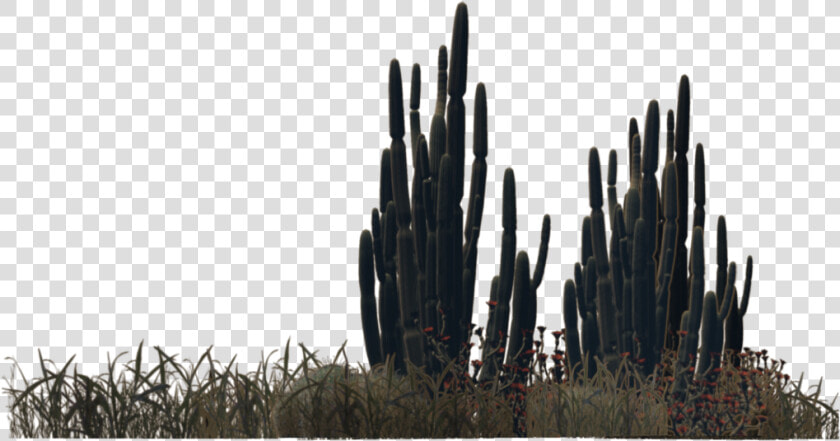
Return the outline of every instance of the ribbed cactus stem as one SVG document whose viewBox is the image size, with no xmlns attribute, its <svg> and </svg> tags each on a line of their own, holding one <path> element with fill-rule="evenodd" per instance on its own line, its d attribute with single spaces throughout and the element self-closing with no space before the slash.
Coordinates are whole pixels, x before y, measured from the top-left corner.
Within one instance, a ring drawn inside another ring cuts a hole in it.
<svg viewBox="0 0 840 441">
<path fill-rule="evenodd" d="M 663 258 L 659 270 L 658 276 L 659 284 L 657 288 L 656 347 L 661 348 L 665 341 L 665 336 L 668 302 L 668 294 L 670 286 L 676 236 L 677 197 L 676 176 L 676 169 L 672 160 L 666 164 L 663 174 L 664 190 L 664 199 L 663 210 L 665 218 L 665 223 L 663 228 L 662 253 Z"/>
<path fill-rule="evenodd" d="M 693 226 L 705 227 L 705 163 L 703 147 L 702 143 L 698 143 L 696 147 L 695 156 L 695 163 L 694 174 L 695 178 L 694 185 L 694 194 L 695 206 L 693 220 Z"/>
<path fill-rule="evenodd" d="M 530 317 L 531 309 L 530 305 L 531 289 L 531 282 L 529 274 L 529 260 L 527 252 L 521 250 L 516 257 L 511 319 L 509 335 L 509 340 L 506 363 L 519 366 L 519 362 L 524 356 L 524 351 L 531 348 L 525 345 L 527 332 L 533 332 L 533 327 L 527 327 L 531 322 Z M 534 309 L 534 321 L 537 313 Z"/>
<path fill-rule="evenodd" d="M 614 149 L 610 149 L 608 160 L 608 175 L 607 179 L 608 209 L 610 222 L 610 226 L 612 229 L 612 221 L 617 203 L 618 205 L 616 189 L 617 171 L 617 153 Z"/>
<path fill-rule="evenodd" d="M 588 374 L 590 378 L 594 375 L 595 357 L 603 358 L 599 333 L 598 319 L 596 303 L 597 293 L 597 277 L 596 260 L 594 256 L 590 256 L 588 260 L 583 274 L 584 280 L 586 314 L 583 319 L 582 340 L 584 350 L 590 369 Z"/>
<path fill-rule="evenodd" d="M 449 68 L 448 89 L 449 100 L 447 104 L 446 118 L 447 132 L 446 151 L 453 159 L 454 182 L 453 193 L 459 206 L 464 192 L 465 138 L 465 109 L 463 97 L 466 91 L 468 47 L 468 27 L 467 6 L 463 3 L 459 3 L 456 8 L 453 28 Z"/>
<path fill-rule="evenodd" d="M 550 216 L 546 213 L 543 218 L 541 233 L 541 237 L 537 261 L 531 283 L 531 290 L 536 291 L 542 282 L 544 274 L 548 251 L 549 239 L 550 241 L 551 223 Z"/>
<path fill-rule="evenodd" d="M 645 219 L 647 228 L 646 236 L 652 241 L 654 248 L 649 250 L 652 257 L 658 241 L 656 237 L 656 226 L 658 221 L 657 208 L 657 186 L 656 173 L 658 166 L 658 150 L 659 122 L 660 114 L 657 100 L 651 100 L 648 106 L 646 118 L 644 137 L 644 147 L 642 159 L 643 163 L 643 175 L 641 187 L 641 217 Z"/>
<path fill-rule="evenodd" d="M 393 199 L 392 184 L 391 161 L 391 152 L 390 148 L 387 148 L 382 151 L 380 163 L 380 204 L 379 208 L 380 212 L 385 213 L 388 203 Z"/>
<path fill-rule="evenodd" d="M 617 351 L 618 337 L 616 313 L 612 283 L 609 276 L 610 269 L 607 251 L 605 217 L 602 209 L 603 199 L 599 156 L 596 147 L 591 147 L 589 161 L 589 181 L 592 231 L 592 247 L 596 262 L 597 280 L 596 284 L 597 300 L 597 309 L 599 325 L 599 339 L 601 343 L 601 350 L 605 358 L 614 358 L 610 361 L 617 362 Z"/>
<path fill-rule="evenodd" d="M 493 353 L 491 358 L 483 364 L 480 374 L 480 382 L 488 381 L 493 378 L 501 367 L 502 356 L 505 350 L 506 338 L 500 338 L 499 330 L 506 335 L 508 329 L 511 294 L 514 276 L 514 262 L 516 254 L 516 198 L 514 173 L 512 168 L 506 168 L 504 175 L 503 187 L 502 242 L 500 253 L 501 260 L 499 274 L 498 300 L 493 316 L 495 333 L 487 336 L 489 344 L 494 349 L 499 346 L 497 352 Z"/>
<path fill-rule="evenodd" d="M 687 250 L 685 244 L 688 234 L 689 227 L 688 218 L 688 164 L 686 155 L 689 147 L 689 126 L 690 90 L 687 76 L 683 75 L 680 80 L 676 118 L 674 148 L 676 156 L 674 160 L 676 165 L 678 210 L 677 219 L 677 239 L 675 249 L 675 259 L 669 295 L 668 328 L 668 340 L 666 344 L 669 349 L 676 349 L 677 345 L 676 337 L 682 312 L 687 309 Z"/>
<path fill-rule="evenodd" d="M 416 63 L 412 65 L 410 91 L 410 109 L 409 114 L 412 160 L 417 161 L 417 138 L 420 133 L 420 116 L 419 114 L 421 78 L 420 65 Z M 413 162 L 416 169 L 417 163 Z"/>
<path fill-rule="evenodd" d="M 444 45 L 440 45 L 438 53 L 438 77 L 436 101 L 434 114 L 444 115 L 446 107 L 447 95 L 447 86 L 448 76 L 447 72 L 448 66 L 448 58 L 447 47 Z"/>
<path fill-rule="evenodd" d="M 460 240 L 456 235 L 454 212 L 453 208 L 455 203 L 451 189 L 452 182 L 454 178 L 454 166 L 451 156 L 444 154 L 441 164 L 438 186 L 437 207 L 437 227 L 436 231 L 437 249 L 437 276 L 436 280 L 438 297 L 439 302 L 438 307 L 445 316 L 445 326 L 441 331 L 442 335 L 451 337 L 446 343 L 447 355 L 454 358 L 451 342 L 458 331 L 461 309 L 455 310 L 462 298 L 454 292 L 455 278 L 460 279 L 463 275 L 457 269 L 453 250 L 456 246 L 460 248 Z"/>
<path fill-rule="evenodd" d="M 638 170 L 638 163 L 634 163 L 633 158 L 635 149 L 634 144 L 634 138 L 639 135 L 638 124 L 636 118 L 631 118 L 629 123 L 628 134 L 628 176 L 631 181 L 631 187 L 633 183 L 634 170 Z M 640 152 L 640 146 L 639 149 Z"/>
<path fill-rule="evenodd" d="M 392 183 L 398 229 L 397 236 L 397 258 L 398 272 L 397 283 L 399 299 L 400 321 L 404 335 L 406 355 L 415 366 L 425 366 L 424 343 L 424 338 L 415 320 L 420 321 L 421 298 L 418 292 L 417 277 L 418 270 L 415 249 L 414 235 L 410 227 L 412 217 L 409 197 L 406 152 L 406 146 L 402 138 L 405 135 L 401 76 L 399 62 L 394 58 L 390 64 L 389 87 L 389 114 L 391 142 L 391 161 Z"/>
<path fill-rule="evenodd" d="M 715 293 L 709 290 L 705 295 L 703 303 L 702 317 L 701 338 L 702 345 L 699 349 L 699 355 L 696 370 L 695 378 L 699 380 L 703 378 L 708 371 L 711 365 L 711 349 L 713 346 L 713 342 L 717 318 Z"/>
<path fill-rule="evenodd" d="M 370 230 L 364 229 L 360 235 L 359 254 L 359 265 L 358 272 L 361 297 L 361 315 L 366 351 L 371 366 L 381 363 L 383 360 L 376 306 L 373 240 Z"/>
<path fill-rule="evenodd" d="M 385 271 L 383 249 L 383 242 L 381 222 L 381 216 L 378 209 L 374 207 L 371 214 L 371 228 L 373 240 L 373 247 L 375 263 L 376 276 L 380 283 L 384 283 Z"/>
<path fill-rule="evenodd" d="M 414 235 L 417 264 L 420 277 L 424 278 L 427 229 L 426 225 L 427 221 L 425 209 L 425 204 L 423 192 L 423 182 L 428 176 L 428 169 L 423 167 L 428 166 L 428 160 L 424 160 L 421 156 L 426 149 L 426 140 L 424 134 L 419 134 L 415 141 L 417 145 L 414 171 L 414 175 L 412 183 L 411 206 L 412 223 L 411 227 Z"/>
<path fill-rule="evenodd" d="M 572 373 L 580 369 L 581 357 L 580 337 L 578 332 L 577 325 L 576 288 L 575 283 L 571 280 L 567 280 L 564 286 L 563 299 L 563 309 L 565 328 L 566 359 L 567 363 L 568 377 L 573 380 L 575 377 Z"/>
<path fill-rule="evenodd" d="M 591 216 L 585 216 L 582 222 L 581 237 L 581 265 L 585 266 L 587 264 L 589 257 L 593 256 L 592 241 L 592 233 Z"/>
<path fill-rule="evenodd" d="M 673 110 L 669 109 L 667 113 L 666 131 L 666 164 L 673 161 L 674 155 L 674 143 L 675 139 L 674 128 L 675 123 Z"/>
<path fill-rule="evenodd" d="M 717 308 L 719 309 L 725 292 L 727 280 L 727 272 L 728 254 L 726 221 L 724 216 L 719 216 L 717 224 L 717 258 L 716 287 L 715 289 L 717 301 Z"/>
</svg>

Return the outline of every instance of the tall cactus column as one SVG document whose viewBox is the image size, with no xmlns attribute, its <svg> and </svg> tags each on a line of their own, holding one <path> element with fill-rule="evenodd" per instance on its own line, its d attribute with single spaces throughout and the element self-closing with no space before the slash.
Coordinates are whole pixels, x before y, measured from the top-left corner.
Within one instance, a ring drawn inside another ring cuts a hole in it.
<svg viewBox="0 0 840 441">
<path fill-rule="evenodd" d="M 407 357 L 416 366 L 425 366 L 424 340 L 419 327 L 420 298 L 417 289 L 417 264 L 414 246 L 414 236 L 410 230 L 411 212 L 409 199 L 406 154 L 406 146 L 402 138 L 405 134 L 401 75 L 398 61 L 394 59 L 390 63 L 389 86 L 389 102 L 390 120 L 392 184 L 398 229 L 397 234 L 397 260 L 399 275 L 397 279 L 400 317 Z"/>
<path fill-rule="evenodd" d="M 686 156 L 689 146 L 689 130 L 690 90 L 687 76 L 683 75 L 680 80 L 677 109 L 674 146 L 676 156 L 674 160 L 676 166 L 678 211 L 677 216 L 677 238 L 675 250 L 675 258 L 671 280 L 668 304 L 668 311 L 666 345 L 670 350 L 677 350 L 678 344 L 677 334 L 679 330 L 682 313 L 688 308 L 687 291 L 687 249 L 685 244 L 689 227 L 688 218 L 688 165 Z"/>
</svg>

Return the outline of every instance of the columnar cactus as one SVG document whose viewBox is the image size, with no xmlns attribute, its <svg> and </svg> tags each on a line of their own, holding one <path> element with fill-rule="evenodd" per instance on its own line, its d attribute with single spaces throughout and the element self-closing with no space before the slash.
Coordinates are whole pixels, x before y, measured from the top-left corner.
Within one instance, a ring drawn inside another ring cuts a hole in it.
<svg viewBox="0 0 840 441">
<path fill-rule="evenodd" d="M 698 143 L 695 154 L 695 202 L 690 261 L 685 244 L 688 228 L 689 85 L 687 76 L 681 76 L 677 112 L 668 110 L 666 128 L 666 155 L 661 184 L 657 181 L 660 115 L 658 101 L 649 101 L 642 134 L 634 117 L 630 119 L 628 131 L 629 188 L 620 205 L 616 193 L 617 151 L 609 150 L 606 211 L 604 205 L 598 149 L 589 149 L 589 215 L 582 219 L 580 261 L 574 265 L 574 279 L 564 283 L 563 300 L 568 378 L 581 378 L 577 371 L 587 362 L 593 376 L 597 357 L 614 371 L 621 355 L 631 355 L 649 375 L 664 349 L 677 350 L 680 366 L 694 366 L 694 355 L 699 353 L 696 374 L 701 376 L 720 364 L 722 350 L 738 354 L 743 340 L 743 320 L 749 300 L 753 257 L 748 257 L 743 299 L 738 309 L 734 262 L 727 264 L 725 218 L 718 218 L 717 287 L 703 296 L 705 271 L 703 249 L 705 182 L 703 146 Z M 466 92 L 468 42 L 467 7 L 461 2 L 456 11 L 450 50 L 441 45 L 438 52 L 437 98 L 427 137 L 423 134 L 419 123 L 420 65 L 412 65 L 409 106 L 411 158 L 414 173 L 409 194 L 408 157 L 405 136 L 401 72 L 398 60 L 391 60 L 389 75 L 389 124 L 390 146 L 382 151 L 379 206 L 371 211 L 371 229 L 360 233 L 359 277 L 364 335 L 368 358 L 372 366 L 393 357 L 396 371 L 407 374 L 409 362 L 433 375 L 452 360 L 458 360 L 463 373 L 467 364 L 460 358 L 469 347 L 475 292 L 477 253 L 485 195 L 488 150 L 487 93 L 483 83 L 476 84 L 472 171 L 466 213 L 461 207 L 464 194 L 465 142 L 465 108 L 463 97 Z M 528 253 L 516 250 L 516 194 L 513 168 L 505 169 L 502 200 L 502 234 L 499 269 L 492 282 L 479 382 L 485 383 L 502 374 L 503 358 L 513 369 L 513 382 L 526 383 L 521 369 L 530 366 L 536 317 L 537 291 L 544 277 L 551 223 L 548 214 L 543 219 L 541 241 L 534 274 L 530 275 Z M 687 377 L 676 383 L 678 392 L 686 387 Z M 378 317 L 375 290 L 379 282 Z M 607 242 L 607 221 L 612 235 Z M 525 434 L 518 425 L 516 434 Z"/>
</svg>

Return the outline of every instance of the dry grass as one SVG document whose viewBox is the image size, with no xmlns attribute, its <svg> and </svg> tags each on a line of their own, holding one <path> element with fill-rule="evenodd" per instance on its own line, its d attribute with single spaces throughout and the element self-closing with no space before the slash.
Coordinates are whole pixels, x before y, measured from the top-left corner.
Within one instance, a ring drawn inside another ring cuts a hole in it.
<svg viewBox="0 0 840 441">
<path fill-rule="evenodd" d="M 442 374 L 433 378 L 409 363 L 407 375 L 394 372 L 393 359 L 371 370 L 350 368 L 343 345 L 332 364 L 321 361 L 303 347 L 304 361 L 291 373 L 289 369 L 289 342 L 283 358 L 269 378 L 264 359 L 255 373 L 239 374 L 230 367 L 218 371 L 208 349 L 188 371 L 156 346 L 161 361 L 150 373 L 140 373 L 142 343 L 134 360 L 117 379 L 114 375 L 115 361 L 109 361 L 108 374 L 92 378 L 68 370 L 71 359 L 61 370 L 50 371 L 39 351 L 44 377 L 27 384 L 24 390 L 4 389 L 12 396 L 10 429 L 13 437 L 178 438 L 312 438 L 439 438 L 514 437 L 514 416 L 522 417 L 529 437 L 571 437 L 808 438 L 838 438 L 838 412 L 818 399 L 820 388 L 808 395 L 799 390 L 803 381 L 795 382 L 781 372 L 784 362 L 769 361 L 766 352 L 745 351 L 740 369 L 726 363 L 706 381 L 689 380 L 684 396 L 674 395 L 672 387 L 685 372 L 674 365 L 673 353 L 667 354 L 652 376 L 642 379 L 634 360 L 625 357 L 614 375 L 598 359 L 596 367 L 582 366 L 576 382 L 567 378 L 561 351 L 555 350 L 555 367 L 548 367 L 542 348 L 528 370 L 526 383 L 520 388 L 512 379 L 510 365 L 491 384 L 479 385 L 464 367 L 465 359 L 450 361 Z M 206 377 L 198 382 L 196 372 L 205 360 L 211 365 Z M 344 353 L 344 364 L 336 363 Z"/>
</svg>

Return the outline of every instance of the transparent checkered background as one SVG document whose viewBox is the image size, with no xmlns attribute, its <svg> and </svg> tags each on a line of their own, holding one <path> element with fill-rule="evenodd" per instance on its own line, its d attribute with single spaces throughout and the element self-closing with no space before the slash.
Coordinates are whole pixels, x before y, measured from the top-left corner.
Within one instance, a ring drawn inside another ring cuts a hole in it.
<svg viewBox="0 0 840 441">
<path fill-rule="evenodd" d="M 153 345 L 194 362 L 212 344 L 211 356 L 226 366 L 235 354 L 242 372 L 255 370 L 262 355 L 290 343 L 292 367 L 303 358 L 299 343 L 331 360 L 345 341 L 348 361 L 366 363 L 360 319 L 357 256 L 360 230 L 370 227 L 370 210 L 378 204 L 379 154 L 387 145 L 387 70 L 392 57 L 401 60 L 406 112 L 411 64 L 422 66 L 421 126 L 427 134 L 435 99 L 437 49 L 449 44 L 456 2 L 352 2 L 334 1 L 150 2 L 0 1 L 0 351 L 0 358 L 14 357 L 27 378 L 41 377 L 37 350 L 62 367 L 73 354 L 82 374 L 105 373 L 108 355 L 129 351 L 119 362 L 129 362 L 142 339 L 144 360 L 158 361 Z M 767 348 L 771 357 L 787 360 L 786 372 L 814 387 L 823 376 L 822 400 L 840 393 L 840 263 L 840 208 L 838 174 L 840 163 L 840 33 L 840 2 L 716 2 L 711 6 L 616 1 L 593 10 L 589 2 L 482 2 L 468 0 L 470 36 L 467 104 L 467 180 L 471 163 L 473 96 L 477 80 L 487 84 L 490 137 L 486 203 L 480 243 L 474 320 L 484 327 L 491 279 L 499 267 L 502 171 L 512 165 L 517 179 L 518 249 L 527 249 L 535 261 L 543 213 L 552 215 L 552 235 L 545 280 L 538 299 L 538 322 L 552 330 L 562 329 L 561 288 L 579 258 L 581 221 L 588 214 L 587 149 L 598 146 L 605 177 L 609 148 L 618 150 L 620 199 L 627 188 L 627 128 L 630 116 L 642 122 L 649 99 L 659 99 L 663 133 L 666 111 L 675 108 L 680 75 L 691 78 L 691 171 L 696 143 L 703 143 L 707 160 L 706 287 L 713 287 L 717 215 L 727 215 L 730 260 L 738 264 L 737 285 L 741 293 L 747 255 L 755 257 L 752 296 L 745 322 L 745 346 Z M 8 394 L 0 395 L 0 436 L 9 437 Z M 10 378 L 14 363 L 0 359 L 1 376 Z M 664 133 L 661 137 L 660 166 L 664 163 Z M 24 388 L 18 371 L 12 386 Z"/>
</svg>

